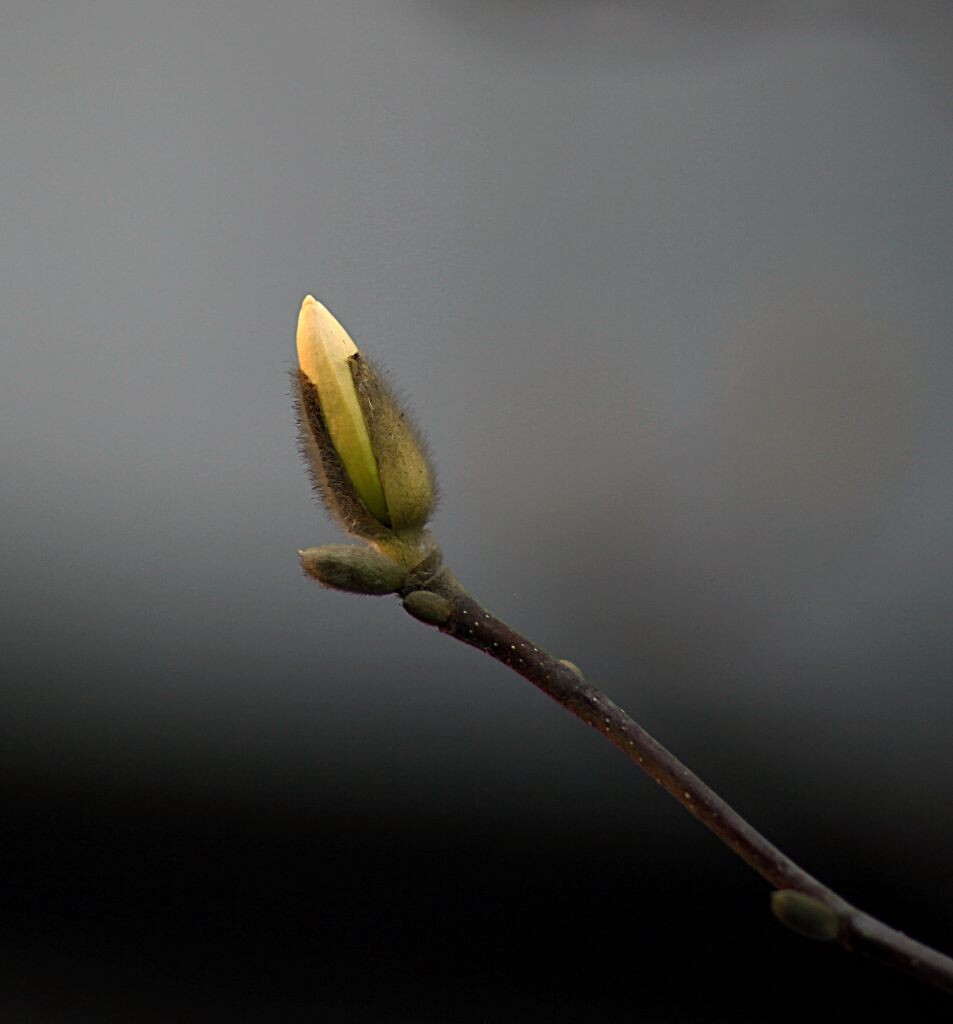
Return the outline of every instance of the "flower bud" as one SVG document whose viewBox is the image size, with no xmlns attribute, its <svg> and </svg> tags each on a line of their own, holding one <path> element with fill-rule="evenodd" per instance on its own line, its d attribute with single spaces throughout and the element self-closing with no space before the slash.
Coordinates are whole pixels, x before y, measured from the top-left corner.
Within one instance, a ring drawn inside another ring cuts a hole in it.
<svg viewBox="0 0 953 1024">
<path fill-rule="evenodd" d="M 421 535 L 435 503 L 435 489 L 424 446 L 409 420 L 337 319 L 322 305 L 309 296 L 303 302 L 298 321 L 299 401 L 302 450 L 311 462 L 315 483 L 329 508 L 351 532 L 383 547 L 406 546 L 408 539 Z"/>
</svg>

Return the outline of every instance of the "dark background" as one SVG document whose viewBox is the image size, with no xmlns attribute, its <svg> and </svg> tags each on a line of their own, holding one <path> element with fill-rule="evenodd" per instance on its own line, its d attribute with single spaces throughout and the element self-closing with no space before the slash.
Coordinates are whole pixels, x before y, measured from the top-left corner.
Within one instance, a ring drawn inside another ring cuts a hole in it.
<svg viewBox="0 0 953 1024">
<path fill-rule="evenodd" d="M 366 352 L 389 366 L 431 437 L 445 496 L 434 529 L 454 570 L 496 613 L 583 669 L 790 854 L 853 901 L 921 939 L 953 951 L 953 630 L 953 346 L 953 18 L 945 4 L 536 2 L 161 3 L 7 1 L 0 16 L 0 497 L 2 512 L 0 1007 L 8 1021 L 650 1021 L 827 1020 L 870 1011 L 906 1020 L 949 1019 L 950 1000 L 892 973 L 785 933 L 767 914 L 768 888 L 602 740 L 497 665 L 406 618 L 395 602 L 324 593 L 299 575 L 295 549 L 339 539 L 312 497 L 297 455 L 288 380 L 298 304 L 309 291 L 331 306 Z"/>
</svg>

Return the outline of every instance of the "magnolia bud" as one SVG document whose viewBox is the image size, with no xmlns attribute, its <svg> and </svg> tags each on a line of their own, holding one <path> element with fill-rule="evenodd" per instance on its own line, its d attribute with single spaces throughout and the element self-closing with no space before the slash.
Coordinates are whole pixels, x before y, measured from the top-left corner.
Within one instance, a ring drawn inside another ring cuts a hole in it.
<svg viewBox="0 0 953 1024">
<path fill-rule="evenodd" d="M 329 545 L 299 551 L 302 567 L 307 574 L 325 586 L 354 593 L 373 595 L 383 595 L 397 592 L 402 586 L 406 575 L 404 569 L 389 558 L 368 547 L 353 545 Z"/>
<path fill-rule="evenodd" d="M 302 448 L 313 466 L 315 482 L 328 506 L 351 532 L 387 548 L 421 535 L 435 503 L 435 487 L 423 444 L 404 413 L 338 321 L 324 306 L 308 295 L 301 308 L 298 323 L 299 399 Z"/>
</svg>

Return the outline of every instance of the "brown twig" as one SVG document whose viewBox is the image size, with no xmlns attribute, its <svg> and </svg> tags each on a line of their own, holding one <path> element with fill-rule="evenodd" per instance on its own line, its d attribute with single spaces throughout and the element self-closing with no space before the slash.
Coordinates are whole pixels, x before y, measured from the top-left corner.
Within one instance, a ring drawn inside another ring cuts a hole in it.
<svg viewBox="0 0 953 1024">
<path fill-rule="evenodd" d="M 363 594 L 401 593 L 408 613 L 481 650 L 514 670 L 606 737 L 695 816 L 775 888 L 770 907 L 781 922 L 805 936 L 840 944 L 903 970 L 948 992 L 953 992 L 953 960 L 897 932 L 847 903 L 772 845 L 721 798 L 598 689 L 587 682 L 576 667 L 541 650 L 480 606 L 449 572 L 425 526 L 433 508 L 435 486 L 425 449 L 407 418 L 341 326 L 327 309 L 308 295 L 299 314 L 297 343 L 300 371 L 296 378 L 303 451 L 310 463 L 319 493 L 351 533 L 364 539 L 371 547 L 333 545 L 300 551 L 303 569 L 324 585 Z"/>
<path fill-rule="evenodd" d="M 853 906 L 801 868 L 748 823 L 736 811 L 596 687 L 592 686 L 572 663 L 555 658 L 506 625 L 477 603 L 436 560 L 412 573 L 402 591 L 405 608 L 416 617 L 437 627 L 444 633 L 481 650 L 513 670 L 603 735 L 661 786 L 775 888 L 771 909 L 784 924 L 809 937 L 837 941 L 844 947 L 904 971 L 947 992 L 953 993 L 953 959 L 908 937 Z"/>
</svg>

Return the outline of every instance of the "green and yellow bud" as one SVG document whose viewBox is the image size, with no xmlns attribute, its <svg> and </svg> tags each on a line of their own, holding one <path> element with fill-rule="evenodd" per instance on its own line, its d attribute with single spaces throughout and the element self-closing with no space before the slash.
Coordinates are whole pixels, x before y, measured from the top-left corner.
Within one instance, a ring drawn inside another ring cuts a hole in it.
<svg viewBox="0 0 953 1024">
<path fill-rule="evenodd" d="M 298 318 L 297 341 L 302 448 L 313 466 L 315 483 L 328 506 L 351 532 L 389 551 L 417 549 L 435 500 L 435 487 L 423 444 L 408 419 L 340 323 L 310 295 L 304 301 Z"/>
<path fill-rule="evenodd" d="M 357 347 L 344 329 L 326 308 L 309 295 L 304 301 L 299 314 L 297 332 L 297 353 L 300 370 L 307 383 L 315 389 L 317 401 L 329 439 L 357 495 L 371 514 L 383 525 L 390 526 L 390 521 L 377 463 L 351 371 L 351 358 L 357 354 Z"/>
</svg>

